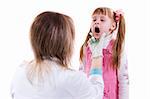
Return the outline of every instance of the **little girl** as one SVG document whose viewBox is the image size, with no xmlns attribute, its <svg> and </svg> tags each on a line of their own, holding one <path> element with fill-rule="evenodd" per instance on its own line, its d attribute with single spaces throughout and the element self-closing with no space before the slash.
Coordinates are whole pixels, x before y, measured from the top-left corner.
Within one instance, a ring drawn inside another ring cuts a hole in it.
<svg viewBox="0 0 150 99">
<path fill-rule="evenodd" d="M 113 11 L 112 9 L 104 7 L 100 7 L 102 8 L 98 8 L 93 12 L 92 17 L 92 19 L 91 28 L 84 43 L 81 48 L 80 53 L 80 59 L 81 63 L 80 70 L 82 70 L 89 76 L 91 73 L 90 69 L 93 68 L 90 66 L 99 66 L 102 68 L 102 72 L 104 83 L 104 90 L 103 99 L 127 99 L 129 98 L 128 93 L 128 88 L 129 82 L 128 78 L 127 61 L 124 49 L 125 29 L 125 23 L 123 13 L 120 11 Z"/>
</svg>

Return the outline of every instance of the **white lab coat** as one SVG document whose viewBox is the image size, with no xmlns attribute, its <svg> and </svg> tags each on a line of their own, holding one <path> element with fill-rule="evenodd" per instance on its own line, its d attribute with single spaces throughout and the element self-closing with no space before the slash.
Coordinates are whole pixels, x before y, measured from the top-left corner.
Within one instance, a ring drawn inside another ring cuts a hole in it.
<svg viewBox="0 0 150 99">
<path fill-rule="evenodd" d="M 36 82 L 32 85 L 29 81 L 26 74 L 26 67 L 29 65 L 25 64 L 19 66 L 16 72 L 12 81 L 11 90 L 11 94 L 13 99 L 102 99 L 103 95 L 104 86 L 102 78 L 102 75 L 90 75 L 89 79 L 88 77 L 87 79 L 86 75 L 82 72 L 70 70 L 63 70 L 60 65 L 56 64 L 55 62 L 49 61 L 50 67 L 51 65 L 51 70 L 49 74 L 44 76 L 44 78 L 43 82 L 39 83 L 36 83 Z"/>
</svg>

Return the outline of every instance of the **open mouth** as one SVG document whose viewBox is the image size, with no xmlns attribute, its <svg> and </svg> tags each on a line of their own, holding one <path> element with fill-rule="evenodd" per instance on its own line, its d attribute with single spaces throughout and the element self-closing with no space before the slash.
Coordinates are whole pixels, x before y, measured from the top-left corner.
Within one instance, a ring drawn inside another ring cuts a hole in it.
<svg viewBox="0 0 150 99">
<path fill-rule="evenodd" d="M 100 29 L 97 27 L 95 27 L 95 32 L 98 33 L 100 32 Z"/>
</svg>

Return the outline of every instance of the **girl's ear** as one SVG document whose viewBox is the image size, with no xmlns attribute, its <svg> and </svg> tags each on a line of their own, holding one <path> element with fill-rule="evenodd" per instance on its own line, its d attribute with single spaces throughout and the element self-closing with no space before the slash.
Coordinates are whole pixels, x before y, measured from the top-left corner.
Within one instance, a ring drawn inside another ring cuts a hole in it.
<svg viewBox="0 0 150 99">
<path fill-rule="evenodd" d="M 113 22 L 111 27 L 110 30 L 113 31 L 116 29 L 116 22 Z"/>
</svg>

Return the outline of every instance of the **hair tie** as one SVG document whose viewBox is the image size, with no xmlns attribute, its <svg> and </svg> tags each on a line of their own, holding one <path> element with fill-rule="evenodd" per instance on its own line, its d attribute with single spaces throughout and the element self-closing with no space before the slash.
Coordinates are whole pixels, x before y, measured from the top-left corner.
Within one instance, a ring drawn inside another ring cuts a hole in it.
<svg viewBox="0 0 150 99">
<path fill-rule="evenodd" d="M 121 10 L 117 10 L 113 13 L 115 13 L 115 18 L 116 22 L 119 22 L 120 20 L 120 16 L 124 16 L 124 14 L 122 10 L 120 9 Z"/>
</svg>

